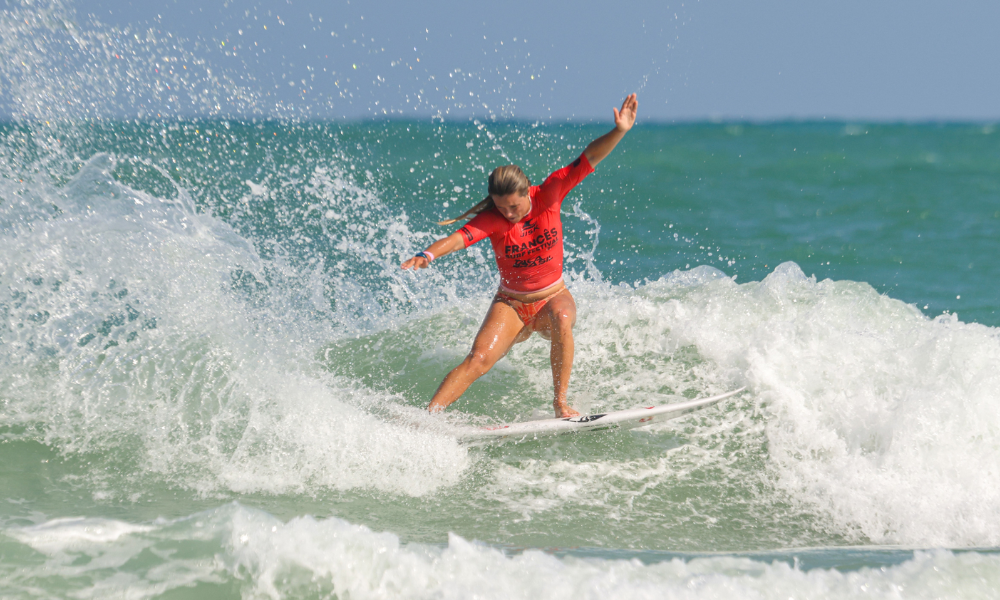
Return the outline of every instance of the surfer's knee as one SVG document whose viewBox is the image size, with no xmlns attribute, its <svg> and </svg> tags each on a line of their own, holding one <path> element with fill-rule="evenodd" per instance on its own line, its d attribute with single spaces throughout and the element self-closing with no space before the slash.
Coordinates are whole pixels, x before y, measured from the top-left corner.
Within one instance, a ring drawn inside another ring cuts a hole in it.
<svg viewBox="0 0 1000 600">
<path fill-rule="evenodd" d="M 489 371 L 494 362 L 488 353 L 476 351 L 470 352 L 466 358 L 465 362 L 469 369 L 476 373 L 477 377 Z"/>
<path fill-rule="evenodd" d="M 572 335 L 572 329 L 575 323 L 576 317 L 575 307 L 571 306 L 565 306 L 555 310 L 550 317 L 551 326 L 555 333 L 559 335 Z"/>
</svg>

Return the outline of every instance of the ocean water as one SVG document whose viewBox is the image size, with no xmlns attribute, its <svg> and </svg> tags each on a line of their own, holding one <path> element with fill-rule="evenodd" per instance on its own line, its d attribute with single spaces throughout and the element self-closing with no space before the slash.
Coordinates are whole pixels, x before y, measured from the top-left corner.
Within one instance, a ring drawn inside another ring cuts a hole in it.
<svg viewBox="0 0 1000 600">
<path fill-rule="evenodd" d="M 1000 226 L 1000 132 L 994 124 L 888 124 L 830 122 L 657 124 L 642 121 L 563 205 L 567 280 L 579 306 L 571 402 L 584 413 L 666 403 L 747 387 L 748 391 L 713 408 L 640 429 L 471 448 L 422 424 L 430 420 L 483 424 L 538 418 L 552 409 L 547 343 L 536 337 L 518 346 L 443 416 L 428 417 L 423 410 L 442 377 L 465 356 L 498 282 L 488 243 L 443 258 L 419 273 L 400 271 L 398 263 L 453 230 L 434 225 L 483 198 L 490 169 L 514 161 L 536 182 L 574 158 L 611 125 L 487 119 L 341 122 L 257 111 L 261 99 L 175 44 L 169 61 L 118 30 L 76 28 L 59 5 L 45 9 L 0 12 L 4 61 L 0 74 L 19 117 L 0 124 L 0 598 L 987 598 L 1000 588 Z M 148 97 L 197 107 L 204 118 L 137 113 L 127 120 L 100 113 L 101 107 Z M 225 101 L 251 116 L 228 119 L 212 114 Z"/>
<path fill-rule="evenodd" d="M 442 376 L 466 353 L 498 280 L 488 245 L 446 257 L 418 274 L 400 271 L 399 262 L 451 230 L 433 224 L 481 198 L 490 166 L 516 160 L 536 182 L 574 156 L 607 126 L 522 123 L 172 121 L 9 123 L 0 128 L 0 339 L 0 586 L 4 597 L 244 597 L 251 598 L 514 597 L 982 597 L 1000 584 L 1000 346 L 998 281 L 1000 134 L 983 125 L 726 124 L 642 125 L 566 199 L 567 275 L 579 307 L 571 398 L 581 411 L 602 411 L 707 395 L 746 385 L 750 391 L 715 408 L 642 429 L 472 449 L 413 425 Z M 448 411 L 447 420 L 463 423 L 505 422 L 545 415 L 551 391 L 546 342 L 535 338 L 517 347 Z"/>
</svg>

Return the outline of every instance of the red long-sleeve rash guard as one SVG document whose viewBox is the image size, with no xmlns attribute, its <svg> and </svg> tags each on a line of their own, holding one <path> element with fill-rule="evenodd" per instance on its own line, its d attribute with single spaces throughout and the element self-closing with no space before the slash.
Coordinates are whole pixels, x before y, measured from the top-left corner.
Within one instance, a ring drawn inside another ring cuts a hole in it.
<svg viewBox="0 0 1000 600">
<path fill-rule="evenodd" d="M 541 186 L 530 186 L 531 209 L 526 217 L 516 223 L 511 223 L 494 207 L 479 214 L 459 230 L 467 247 L 487 237 L 491 239 L 503 287 L 514 292 L 527 293 L 543 289 L 555 283 L 563 276 L 563 234 L 560 213 L 561 204 L 568 192 L 594 170 L 585 155 L 581 154 L 573 163 L 552 173 Z"/>
</svg>

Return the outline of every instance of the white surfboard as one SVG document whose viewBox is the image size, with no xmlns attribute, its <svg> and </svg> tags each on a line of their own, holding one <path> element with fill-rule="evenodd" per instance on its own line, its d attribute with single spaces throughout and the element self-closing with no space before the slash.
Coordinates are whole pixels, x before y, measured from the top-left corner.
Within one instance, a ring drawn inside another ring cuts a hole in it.
<svg viewBox="0 0 1000 600">
<path fill-rule="evenodd" d="M 719 395 L 666 405 L 634 408 L 605 413 L 529 421 L 510 424 L 479 427 L 463 427 L 455 433 L 460 442 L 471 445 L 493 443 L 503 441 L 523 441 L 537 438 L 613 428 L 627 429 L 644 426 L 656 421 L 668 420 L 710 406 L 746 390 L 745 386 L 736 390 Z"/>
</svg>

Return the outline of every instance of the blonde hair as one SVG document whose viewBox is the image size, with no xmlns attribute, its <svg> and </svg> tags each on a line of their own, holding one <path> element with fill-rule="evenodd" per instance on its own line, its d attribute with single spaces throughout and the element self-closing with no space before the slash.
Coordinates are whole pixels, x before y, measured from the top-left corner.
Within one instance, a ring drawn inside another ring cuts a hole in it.
<svg viewBox="0 0 1000 600">
<path fill-rule="evenodd" d="M 528 195 L 531 184 L 530 181 L 521 169 L 515 165 L 507 165 L 496 168 L 489 177 L 488 191 L 489 195 L 483 200 L 457 217 L 438 222 L 439 225 L 448 225 L 463 219 L 470 219 L 494 206 L 493 196 L 503 196 L 516 193 L 520 196 Z"/>
</svg>

